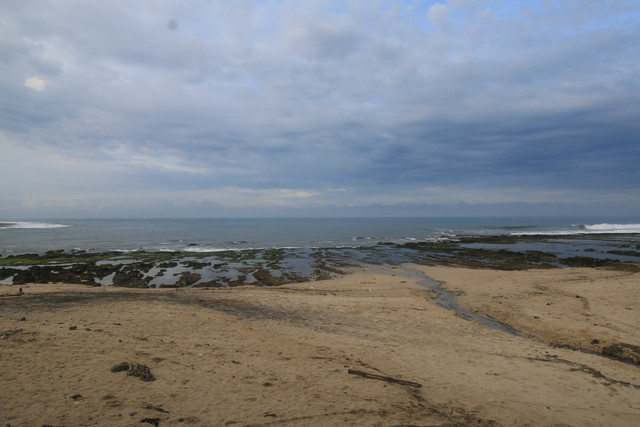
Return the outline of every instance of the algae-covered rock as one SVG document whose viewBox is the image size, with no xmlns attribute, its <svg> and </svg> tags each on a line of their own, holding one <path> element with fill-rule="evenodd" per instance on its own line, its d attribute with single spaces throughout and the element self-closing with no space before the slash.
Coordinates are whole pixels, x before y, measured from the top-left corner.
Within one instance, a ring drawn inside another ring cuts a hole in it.
<svg viewBox="0 0 640 427">
<path fill-rule="evenodd" d="M 123 362 L 113 366 L 110 371 L 115 373 L 119 372 L 126 371 L 128 376 L 134 376 L 139 378 L 144 381 L 154 381 L 156 380 L 155 376 L 151 373 L 150 369 L 148 366 L 136 363 L 127 362 Z"/>
<path fill-rule="evenodd" d="M 622 360 L 636 365 L 640 365 L 640 346 L 630 344 L 622 343 L 615 343 L 608 346 L 603 347 L 601 351 L 603 355 L 611 357 L 615 359 Z"/>
<path fill-rule="evenodd" d="M 183 262 L 183 265 L 188 268 L 195 270 L 203 269 L 204 268 L 211 265 L 213 263 L 209 262 L 202 262 L 190 260 Z"/>
<path fill-rule="evenodd" d="M 174 261 L 166 261 L 168 262 L 163 262 L 159 264 L 158 265 L 159 268 L 165 269 L 170 268 L 174 268 L 178 266 L 178 263 Z"/>
<path fill-rule="evenodd" d="M 177 287 L 183 287 L 192 285 L 201 279 L 201 275 L 196 273 L 187 272 L 183 272 L 180 277 L 180 278 L 176 284 Z"/>
<path fill-rule="evenodd" d="M 140 272 L 136 270 L 130 269 L 123 269 L 116 272 L 112 280 L 113 285 L 116 286 L 138 288 L 144 288 L 149 287 L 149 283 L 152 278 L 150 277 L 146 277 Z"/>
<path fill-rule="evenodd" d="M 13 278 L 13 284 L 40 283 L 55 283 L 59 282 L 89 284 L 96 285 L 94 274 L 87 269 L 87 264 L 75 264 L 67 267 L 56 265 L 32 266 L 26 269 L 17 271 Z"/>
<path fill-rule="evenodd" d="M 257 280 L 260 285 L 267 286 L 276 286 L 281 285 L 287 283 L 287 282 L 283 277 L 279 277 L 272 275 L 270 270 L 263 268 L 261 268 L 253 273 L 254 278 Z"/>
<path fill-rule="evenodd" d="M 4 280 L 16 274 L 21 271 L 21 270 L 13 268 L 8 268 L 4 267 L 6 268 L 0 268 L 0 280 Z"/>
</svg>

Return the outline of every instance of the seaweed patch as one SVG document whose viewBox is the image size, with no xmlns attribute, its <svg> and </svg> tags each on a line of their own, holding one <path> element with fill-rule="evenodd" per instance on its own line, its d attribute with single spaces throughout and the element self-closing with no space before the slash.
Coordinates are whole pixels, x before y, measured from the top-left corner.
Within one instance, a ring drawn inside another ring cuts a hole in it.
<svg viewBox="0 0 640 427">
<path fill-rule="evenodd" d="M 144 381 L 155 381 L 156 378 L 154 376 L 151 372 L 148 366 L 136 363 L 123 362 L 113 366 L 110 371 L 116 373 L 118 372 L 127 371 L 127 376 L 134 376 L 139 378 Z"/>
</svg>

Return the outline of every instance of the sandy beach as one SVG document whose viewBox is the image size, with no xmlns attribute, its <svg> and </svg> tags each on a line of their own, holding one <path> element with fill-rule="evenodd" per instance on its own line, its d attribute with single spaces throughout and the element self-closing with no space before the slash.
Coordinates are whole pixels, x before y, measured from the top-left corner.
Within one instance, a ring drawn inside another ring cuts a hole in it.
<svg viewBox="0 0 640 427">
<path fill-rule="evenodd" d="M 640 423 L 640 367 L 618 359 L 635 360 L 640 342 L 640 273 L 581 268 L 512 272 L 443 267 L 408 266 L 376 270 L 363 270 L 338 279 L 265 288 L 253 287 L 205 289 L 132 289 L 61 284 L 21 285 L 24 295 L 0 297 L 0 423 L 11 426 L 158 425 L 514 425 L 632 426 Z M 513 335 L 465 320 L 432 301 L 435 292 L 417 284 L 414 270 L 422 271 L 459 296 L 460 305 L 511 326 L 526 336 Z M 111 372 L 113 367 L 124 362 L 148 367 L 153 381 L 127 374 L 134 371 Z M 18 286 L 0 286 L 0 294 L 18 293 Z"/>
</svg>

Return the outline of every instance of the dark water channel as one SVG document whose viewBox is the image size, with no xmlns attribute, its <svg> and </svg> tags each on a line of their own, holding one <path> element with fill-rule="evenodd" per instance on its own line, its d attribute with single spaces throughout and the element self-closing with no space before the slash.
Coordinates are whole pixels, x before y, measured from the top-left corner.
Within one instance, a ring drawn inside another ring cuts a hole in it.
<svg viewBox="0 0 640 427">
<path fill-rule="evenodd" d="M 417 284 L 439 293 L 434 299 L 436 303 L 445 308 L 454 312 L 462 318 L 469 321 L 520 337 L 526 337 L 528 336 L 494 320 L 469 310 L 460 307 L 456 294 L 442 288 L 445 282 L 435 280 L 421 271 L 407 267 L 403 267 L 403 271 L 418 277 Z"/>
</svg>

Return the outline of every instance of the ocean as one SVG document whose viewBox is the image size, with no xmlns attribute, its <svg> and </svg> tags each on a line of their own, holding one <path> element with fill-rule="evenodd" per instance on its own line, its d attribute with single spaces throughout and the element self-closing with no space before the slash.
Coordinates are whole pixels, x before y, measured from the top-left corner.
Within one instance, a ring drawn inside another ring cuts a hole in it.
<svg viewBox="0 0 640 427">
<path fill-rule="evenodd" d="M 615 268 L 635 268 L 628 263 L 640 263 L 640 218 L 301 218 L 237 219 L 72 219 L 0 220 L 0 284 L 14 284 L 64 281 L 89 284 L 146 287 L 234 286 L 248 284 L 268 286 L 286 283 L 326 279 L 361 267 L 379 265 L 398 265 L 407 263 L 452 265 L 479 268 L 517 269 L 577 266 L 603 266 L 617 263 Z"/>
<path fill-rule="evenodd" d="M 116 251 L 162 251 L 207 252 L 230 250 L 284 248 L 349 248 L 374 246 L 383 243 L 404 243 L 418 241 L 433 241 L 469 236 L 523 235 L 582 236 L 588 240 L 595 235 L 640 235 L 640 218 L 598 218 L 590 217 L 534 218 L 519 217 L 515 218 L 306 218 L 230 219 L 78 219 L 0 220 L 0 255 L 27 253 L 40 253 L 51 250 Z"/>
</svg>

